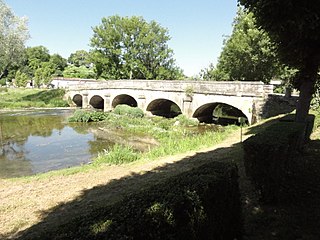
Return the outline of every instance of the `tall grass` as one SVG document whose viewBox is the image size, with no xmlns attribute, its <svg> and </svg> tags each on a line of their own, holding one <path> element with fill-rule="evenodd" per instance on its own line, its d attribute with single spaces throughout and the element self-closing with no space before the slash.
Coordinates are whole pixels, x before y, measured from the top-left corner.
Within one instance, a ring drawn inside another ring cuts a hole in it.
<svg viewBox="0 0 320 240">
<path fill-rule="evenodd" d="M 95 159 L 94 164 L 98 165 L 103 163 L 114 164 L 120 164 L 127 163 L 135 161 L 141 157 L 141 154 L 134 151 L 132 147 L 128 146 L 124 146 L 117 144 L 115 144 L 111 149 L 102 153 Z"/>
<path fill-rule="evenodd" d="M 121 105 L 116 110 L 110 113 L 87 111 L 76 111 L 69 121 L 79 122 L 100 121 L 104 121 L 105 127 L 125 130 L 129 134 L 153 137 L 161 144 L 147 152 L 141 153 L 135 151 L 132 147 L 119 145 L 117 144 L 112 148 L 100 153 L 94 163 L 96 166 L 104 163 L 111 164 L 122 164 L 142 159 L 155 159 L 159 157 L 176 154 L 199 149 L 211 146 L 223 140 L 229 133 L 238 128 L 235 126 L 210 128 L 201 132 L 197 127 L 199 122 L 193 119 L 189 119 L 182 115 L 172 119 L 168 119 L 161 117 L 154 117 L 150 118 L 142 117 L 140 113 L 142 110 Z"/>
<path fill-rule="evenodd" d="M 106 163 L 111 164 L 122 164 L 142 159 L 153 160 L 160 157 L 182 153 L 189 151 L 196 150 L 212 146 L 220 142 L 228 136 L 232 132 L 238 128 L 237 126 L 219 127 L 214 131 L 209 130 L 202 133 L 197 130 L 187 128 L 181 124 L 177 125 L 175 123 L 178 119 L 152 118 L 143 118 L 138 120 L 134 118 L 129 118 L 125 116 L 117 117 L 117 121 L 110 121 L 110 117 L 107 121 L 107 124 L 116 125 L 119 127 L 124 128 L 129 132 L 137 134 L 148 134 L 156 139 L 160 142 L 160 145 L 151 149 L 148 152 L 142 153 L 135 152 L 131 147 L 126 146 L 116 145 L 111 149 L 98 155 L 100 156 L 95 160 L 96 164 Z"/>
</svg>

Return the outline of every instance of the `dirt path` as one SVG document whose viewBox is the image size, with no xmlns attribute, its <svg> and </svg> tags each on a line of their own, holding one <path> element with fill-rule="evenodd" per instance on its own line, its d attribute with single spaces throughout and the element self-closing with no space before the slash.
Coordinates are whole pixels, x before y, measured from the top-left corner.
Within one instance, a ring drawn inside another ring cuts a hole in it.
<svg viewBox="0 0 320 240">
<path fill-rule="evenodd" d="M 61 205 L 68 205 L 69 202 L 80 201 L 85 193 L 90 189 L 94 189 L 100 186 L 105 186 L 113 182 L 133 176 L 141 175 L 145 176 L 140 178 L 140 183 L 130 184 L 130 181 L 121 181 L 117 186 L 109 187 L 102 195 L 101 192 L 90 191 L 90 194 L 96 194 L 96 196 L 87 199 L 85 204 L 99 204 L 99 201 L 112 203 L 120 198 L 124 194 L 141 188 L 144 183 L 152 184 L 164 177 L 185 171 L 197 165 L 213 159 L 221 159 L 228 158 L 229 147 L 239 142 L 240 138 L 239 132 L 235 132 L 221 143 L 213 147 L 194 152 L 167 157 L 152 161 L 139 161 L 132 164 L 116 166 L 107 166 L 100 169 L 96 169 L 85 172 L 67 176 L 55 176 L 48 178 L 28 181 L 24 180 L 6 180 L 0 179 L 0 237 L 12 237 L 18 232 L 26 229 L 42 221 L 49 212 Z M 184 159 L 189 159 L 185 164 L 175 167 L 169 171 L 164 171 L 156 177 L 146 174 L 147 173 L 160 171 L 161 167 L 166 166 L 173 165 Z M 94 198 L 95 203 L 92 202 Z"/>
</svg>

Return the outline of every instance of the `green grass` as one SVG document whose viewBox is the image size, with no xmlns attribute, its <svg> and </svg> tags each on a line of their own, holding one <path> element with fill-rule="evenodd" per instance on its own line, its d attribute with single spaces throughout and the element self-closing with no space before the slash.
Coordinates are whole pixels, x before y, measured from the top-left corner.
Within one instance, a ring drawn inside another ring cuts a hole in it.
<svg viewBox="0 0 320 240">
<path fill-rule="evenodd" d="M 99 154 L 99 156 L 95 159 L 94 164 L 98 165 L 102 163 L 115 164 L 120 164 L 132 162 L 137 160 L 142 155 L 136 152 L 135 152 L 133 148 L 129 146 L 122 146 L 118 144 L 115 144 L 109 151 L 105 151 L 104 153 Z"/>
<path fill-rule="evenodd" d="M 189 128 L 184 126 L 183 123 L 196 123 L 193 121 L 189 122 L 183 119 L 181 124 L 174 124 L 182 117 L 171 119 L 167 119 L 158 117 L 150 118 L 135 118 L 110 114 L 108 118 L 105 122 L 108 127 L 112 127 L 124 129 L 129 133 L 139 135 L 146 134 L 156 139 L 160 144 L 159 146 L 155 147 L 144 153 L 135 152 L 132 148 L 120 145 L 116 145 L 111 149 L 100 154 L 98 158 L 96 159 L 95 164 L 100 164 L 104 163 L 111 164 L 120 164 L 127 163 L 141 159 L 152 160 L 162 157 L 200 149 L 212 146 L 220 142 L 228 136 L 232 132 L 239 128 L 237 126 L 219 127 L 215 129 L 209 129 L 202 132 L 197 128 Z"/>
<path fill-rule="evenodd" d="M 65 107 L 69 106 L 67 101 L 63 100 L 63 98 L 65 91 L 61 89 L 50 89 L 52 90 L 44 89 L 24 89 L 18 88 L 12 89 L 10 88 L 5 91 L 0 91 L 0 108 L 7 109 L 33 108 L 52 107 Z"/>
</svg>

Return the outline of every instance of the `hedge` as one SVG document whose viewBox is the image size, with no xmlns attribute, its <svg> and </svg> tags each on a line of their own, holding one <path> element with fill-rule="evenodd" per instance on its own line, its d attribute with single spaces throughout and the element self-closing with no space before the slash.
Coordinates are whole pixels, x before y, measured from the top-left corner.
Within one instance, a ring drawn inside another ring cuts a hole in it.
<svg viewBox="0 0 320 240">
<path fill-rule="evenodd" d="M 281 193 L 284 189 L 285 181 L 288 176 L 294 169 L 294 156 L 299 153 L 305 132 L 305 124 L 287 121 L 284 121 L 275 123 L 256 135 L 249 138 L 243 142 L 244 154 L 244 163 L 247 176 L 250 177 L 255 186 L 261 193 L 261 200 L 267 202 L 275 202 L 281 199 Z"/>
<path fill-rule="evenodd" d="M 114 205 L 93 210 L 89 215 L 75 217 L 73 221 L 59 227 L 51 232 L 39 233 L 35 235 L 25 235 L 23 239 L 106 239 L 111 240 L 132 239 L 155 240 L 204 239 L 227 240 L 242 239 L 242 225 L 240 195 L 239 193 L 237 167 L 233 164 L 213 162 L 170 178 L 161 183 L 155 185 L 150 188 L 128 196 Z"/>
</svg>

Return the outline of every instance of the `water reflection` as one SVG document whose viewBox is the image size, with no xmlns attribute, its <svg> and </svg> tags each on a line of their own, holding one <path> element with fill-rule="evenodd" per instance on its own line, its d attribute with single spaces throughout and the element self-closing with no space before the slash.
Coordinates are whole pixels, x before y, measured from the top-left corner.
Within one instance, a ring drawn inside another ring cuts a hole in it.
<svg viewBox="0 0 320 240">
<path fill-rule="evenodd" d="M 4 113 L 0 113 L 0 178 L 16 177 L 30 175 L 51 170 L 59 169 L 87 163 L 101 151 L 111 145 L 106 141 L 97 139 L 91 131 L 92 125 L 76 124 L 67 124 L 67 118 L 72 114 L 72 110 L 43 110 L 41 111 L 27 111 Z"/>
</svg>

